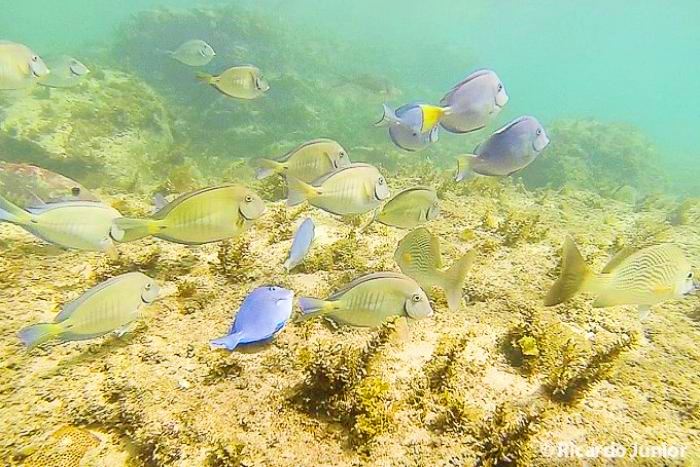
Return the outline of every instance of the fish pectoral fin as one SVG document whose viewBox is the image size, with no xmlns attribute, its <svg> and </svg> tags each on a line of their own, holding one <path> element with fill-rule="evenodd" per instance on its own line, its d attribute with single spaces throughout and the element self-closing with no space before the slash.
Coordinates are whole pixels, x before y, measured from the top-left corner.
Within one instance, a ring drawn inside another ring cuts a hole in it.
<svg viewBox="0 0 700 467">
<path fill-rule="evenodd" d="M 670 294 L 673 290 L 673 288 L 669 286 L 657 286 L 652 289 L 652 292 L 656 295 L 660 295 L 662 296 Z"/>
<path fill-rule="evenodd" d="M 121 337 L 126 334 L 134 331 L 138 325 L 137 321 L 133 321 L 120 327 L 115 330 L 114 333 L 117 337 Z"/>
<path fill-rule="evenodd" d="M 651 310 L 651 306 L 647 305 L 639 305 L 638 308 L 639 317 L 640 321 L 643 321 L 647 319 L 649 315 Z"/>
</svg>

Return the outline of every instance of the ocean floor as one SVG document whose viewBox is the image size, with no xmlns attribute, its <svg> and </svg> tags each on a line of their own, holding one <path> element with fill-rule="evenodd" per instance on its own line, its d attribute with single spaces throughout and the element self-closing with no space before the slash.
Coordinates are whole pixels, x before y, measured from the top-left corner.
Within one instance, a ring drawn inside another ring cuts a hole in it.
<svg viewBox="0 0 700 467">
<path fill-rule="evenodd" d="M 440 188 L 442 216 L 426 226 L 441 237 L 444 266 L 472 248 L 478 257 L 465 286 L 465 303 L 458 312 L 448 312 L 442 290 L 433 290 L 436 315 L 423 321 L 397 322 L 378 330 L 334 328 L 319 320 L 289 324 L 271 344 L 235 353 L 211 350 L 208 341 L 225 334 L 243 297 L 257 285 L 276 284 L 292 288 L 298 295 L 323 296 L 366 271 L 398 270 L 392 258 L 396 243 L 407 232 L 376 224 L 359 234 L 358 222 L 343 222 L 314 208 L 286 208 L 282 202 L 269 203 L 266 215 L 240 239 L 192 248 L 154 239 L 119 246 L 119 261 L 95 253 L 65 252 L 47 246 L 13 225 L 0 224 L 0 424 L 0 458 L 11 464 L 50 465 L 62 458 L 66 465 L 175 465 L 320 466 L 343 465 L 609 465 L 609 458 L 556 457 L 561 446 L 590 447 L 616 444 L 628 449 L 622 465 L 700 465 L 700 298 L 695 296 L 654 307 L 648 321 L 640 322 L 635 307 L 592 308 L 590 298 L 580 295 L 565 305 L 543 308 L 542 298 L 557 275 L 563 238 L 571 234 L 596 271 L 622 246 L 668 241 L 679 243 L 696 265 L 700 265 L 700 228 L 663 200 L 632 205 L 573 190 L 527 192 L 515 181 L 477 179 L 461 185 L 446 183 Z M 159 280 L 165 297 L 147 309 L 134 333 L 25 351 L 15 333 L 25 325 L 51 320 L 63 304 L 105 279 L 135 268 Z M 289 275 L 282 268 L 295 223 L 308 214 L 316 221 L 318 237 L 306 265 Z M 683 459 L 631 458 L 634 445 L 686 447 Z M 99 193 L 126 214 L 150 212 L 149 200 Z M 393 192 L 416 181 L 388 176 Z"/>
</svg>

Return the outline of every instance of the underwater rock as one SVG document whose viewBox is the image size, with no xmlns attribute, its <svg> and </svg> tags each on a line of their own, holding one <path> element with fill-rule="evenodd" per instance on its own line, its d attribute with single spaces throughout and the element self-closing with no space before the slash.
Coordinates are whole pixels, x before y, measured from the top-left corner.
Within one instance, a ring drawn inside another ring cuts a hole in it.
<svg viewBox="0 0 700 467">
<path fill-rule="evenodd" d="M 156 160 L 167 151 L 173 141 L 168 115 L 161 98 L 153 89 L 136 77 L 119 71 L 103 70 L 100 79 L 88 79 L 79 87 L 72 89 L 51 89 L 49 96 L 41 96 L 40 92 L 8 102 L 4 108 L 5 118 L 0 124 L 0 144 L 3 149 L 0 157 L 9 161 L 36 164 L 75 179 L 90 187 L 101 187 L 108 183 L 124 189 L 132 188 L 136 181 L 143 183 L 158 177 L 151 170 L 157 171 Z"/>
<path fill-rule="evenodd" d="M 551 146 L 521 174 L 527 187 L 532 188 L 546 187 L 557 188 L 567 186 L 594 191 L 611 196 L 626 185 L 633 186 L 639 192 L 648 192 L 662 189 L 666 182 L 660 165 L 661 155 L 648 136 L 634 126 L 623 124 L 612 124 L 591 120 L 558 120 L 548 127 L 551 138 Z"/>
</svg>

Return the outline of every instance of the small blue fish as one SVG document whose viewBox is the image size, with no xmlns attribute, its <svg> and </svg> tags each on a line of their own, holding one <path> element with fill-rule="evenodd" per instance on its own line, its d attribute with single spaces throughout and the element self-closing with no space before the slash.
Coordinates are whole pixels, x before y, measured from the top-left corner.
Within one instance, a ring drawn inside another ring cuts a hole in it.
<svg viewBox="0 0 700 467">
<path fill-rule="evenodd" d="M 228 334 L 210 342 L 212 348 L 221 348 L 232 351 L 240 344 L 246 344 L 265 341 L 271 338 L 283 328 L 291 315 L 294 292 L 289 290 L 275 286 L 263 286 L 255 289 L 246 297 L 241 305 Z"/>
<path fill-rule="evenodd" d="M 494 71 L 486 69 L 481 69 L 472 73 L 444 96 L 440 103 L 446 111 L 444 116 L 440 120 L 440 125 L 449 132 L 456 133 L 467 133 L 484 128 L 501 110 L 505 106 L 509 99 L 503 84 Z"/>
<path fill-rule="evenodd" d="M 426 123 L 426 108 L 433 109 L 436 107 L 415 103 L 400 106 L 396 111 L 392 111 L 385 105 L 385 113 L 383 118 L 377 125 L 388 123 L 390 137 L 396 146 L 407 151 L 418 151 L 424 149 L 430 144 L 438 141 L 439 128 L 436 124 Z M 428 114 L 435 116 L 434 112 L 430 111 Z M 438 122 L 433 118 L 429 118 L 428 120 Z"/>
<path fill-rule="evenodd" d="M 473 154 L 458 156 L 458 166 L 455 180 L 460 181 L 469 177 L 471 172 L 486 176 L 509 176 L 528 166 L 546 148 L 550 141 L 543 127 L 535 117 L 524 116 L 516 119 L 497 131 L 484 142 L 476 147 Z"/>
<path fill-rule="evenodd" d="M 288 257 L 284 263 L 285 268 L 289 272 L 302 262 L 308 253 L 314 239 L 315 233 L 315 226 L 311 218 L 306 218 L 300 225 L 294 235 L 290 251 Z"/>
</svg>

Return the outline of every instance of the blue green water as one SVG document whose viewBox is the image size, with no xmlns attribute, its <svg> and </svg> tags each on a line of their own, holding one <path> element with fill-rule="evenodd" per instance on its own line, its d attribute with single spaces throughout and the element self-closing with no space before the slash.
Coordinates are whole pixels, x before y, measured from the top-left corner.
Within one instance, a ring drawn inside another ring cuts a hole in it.
<svg viewBox="0 0 700 467">
<path fill-rule="evenodd" d="M 575 4 L 551 0 L 486 2 L 482 1 L 439 1 L 432 4 L 421 4 L 397 0 L 373 1 L 272 1 L 232 2 L 251 5 L 271 15 L 283 16 L 297 23 L 300 36 L 310 27 L 316 35 L 349 41 L 358 51 L 369 48 L 377 61 L 376 66 L 384 65 L 406 83 L 418 81 L 437 90 L 451 85 L 469 69 L 479 66 L 487 66 L 497 70 L 507 84 L 512 98 L 506 116 L 532 112 L 545 120 L 563 116 L 581 116 L 636 124 L 651 134 L 659 145 L 672 156 L 696 154 L 700 151 L 696 129 L 699 122 L 700 94 L 696 90 L 700 67 L 700 42 L 696 26 L 700 23 L 700 9 L 694 1 L 611 2 L 599 0 Z M 108 40 L 113 29 L 133 12 L 160 5 L 180 7 L 205 4 L 213 2 L 129 0 L 120 2 L 90 2 L 71 0 L 56 2 L 34 0 L 26 2 L 8 2 L 0 19 L 0 29 L 5 37 L 32 44 L 38 50 L 65 46 L 75 49 Z"/>
</svg>

